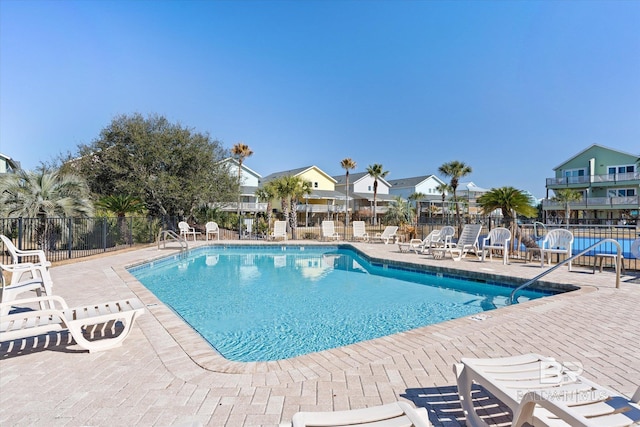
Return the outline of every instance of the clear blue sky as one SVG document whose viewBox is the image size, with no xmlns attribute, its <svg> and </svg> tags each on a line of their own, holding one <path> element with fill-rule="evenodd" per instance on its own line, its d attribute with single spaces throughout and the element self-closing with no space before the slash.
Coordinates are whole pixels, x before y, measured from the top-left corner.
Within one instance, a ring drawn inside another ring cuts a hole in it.
<svg viewBox="0 0 640 427">
<path fill-rule="evenodd" d="M 170 121 L 208 133 L 228 147 L 241 140 L 255 151 L 245 164 L 265 176 L 273 172 L 315 164 L 331 175 L 344 174 L 339 161 L 349 156 L 358 163 L 357 173 L 374 163 L 381 163 L 391 179 L 435 173 L 442 163 L 459 159 L 474 168 L 468 179 L 485 188 L 510 185 L 542 197 L 545 193 L 545 178 L 553 176 L 552 168 L 594 143 L 640 155 L 640 1 L 158 1 L 64 1 L 0 0 L 0 152 L 20 161 L 26 170 L 95 139 L 117 114 L 164 114 Z"/>
</svg>

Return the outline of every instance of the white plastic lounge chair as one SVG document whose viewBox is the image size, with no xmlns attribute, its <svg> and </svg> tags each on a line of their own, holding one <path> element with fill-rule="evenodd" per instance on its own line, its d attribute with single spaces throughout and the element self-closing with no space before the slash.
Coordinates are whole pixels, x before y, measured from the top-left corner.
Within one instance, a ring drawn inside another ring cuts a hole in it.
<svg viewBox="0 0 640 427">
<path fill-rule="evenodd" d="M 330 221 L 326 220 L 322 221 L 321 225 L 322 235 L 323 240 L 326 239 L 333 239 L 338 240 L 340 239 L 340 235 L 335 230 L 334 221 Z"/>
<path fill-rule="evenodd" d="M 30 263 L 20 263 L 18 264 L 4 265 L 0 264 L 0 303 L 9 303 L 17 299 L 17 296 L 25 292 L 35 291 L 38 297 L 45 295 L 49 296 L 53 295 L 52 291 L 53 283 L 47 268 L 41 265 Z M 3 271 L 11 272 L 12 276 L 11 282 L 7 284 L 4 279 Z M 11 305 L 7 304 L 0 310 L 0 316 L 7 315 Z M 41 304 L 43 309 L 46 304 Z M 29 277 L 24 277 L 28 273 Z"/>
<path fill-rule="evenodd" d="M 437 229 L 433 229 L 423 240 L 417 239 L 411 239 L 409 243 L 409 251 L 414 251 L 412 252 L 426 254 L 430 253 L 431 248 L 435 247 L 440 239 L 441 230 Z"/>
<path fill-rule="evenodd" d="M 144 313 L 144 307 L 141 301 L 136 298 L 73 308 L 69 308 L 64 300 L 58 296 L 46 296 L 34 298 L 17 300 L 0 304 L 0 310 L 6 305 L 21 306 L 36 303 L 46 303 L 59 305 L 60 309 L 48 308 L 38 310 L 20 311 L 0 317 L 0 342 L 23 339 L 53 332 L 68 331 L 78 345 L 92 352 L 104 350 L 120 346 L 130 332 L 136 317 Z M 122 322 L 124 329 L 114 337 L 100 339 L 100 335 L 115 333 L 117 321 Z"/>
<path fill-rule="evenodd" d="M 217 223 L 212 221 L 205 223 L 205 240 L 208 241 L 210 235 L 214 236 L 215 235 L 218 241 L 219 239 L 220 241 L 220 231 Z"/>
<path fill-rule="evenodd" d="M 534 354 L 525 354 L 520 356 L 486 359 L 463 358 L 460 363 L 454 365 L 457 381 L 458 391 L 468 427 L 487 426 L 486 422 L 479 416 L 474 407 L 471 394 L 472 383 L 479 384 L 509 407 L 514 415 L 514 426 L 520 426 L 526 423 L 536 426 L 626 426 L 640 422 L 640 387 L 632 399 L 628 399 L 614 392 L 592 382 L 564 367 L 553 359 Z"/>
<path fill-rule="evenodd" d="M 376 233 L 376 234 L 373 238 L 374 240 L 378 240 L 383 242 L 384 244 L 393 243 L 397 237 L 396 233 L 399 227 L 397 226 L 386 226 L 382 233 Z"/>
<path fill-rule="evenodd" d="M 202 234 L 201 233 L 196 231 L 195 228 L 189 226 L 187 222 L 183 221 L 182 221 L 178 223 L 179 232 L 180 230 L 180 235 L 186 240 L 188 240 L 188 236 L 193 236 L 193 240 L 195 241 L 198 234 Z"/>
<path fill-rule="evenodd" d="M 478 241 L 482 226 L 481 224 L 466 224 L 463 229 L 456 243 L 454 243 L 448 238 L 446 239 L 443 247 L 439 250 L 443 257 L 446 253 L 450 254 L 454 261 L 460 261 L 468 252 L 473 251 L 479 259 L 480 256 L 479 245 Z"/>
<path fill-rule="evenodd" d="M 4 235 L 0 234 L 0 240 L 2 240 L 6 249 L 12 257 L 12 263 L 17 264 L 23 262 L 31 262 L 37 265 L 42 265 L 49 268 L 51 264 L 46 258 L 45 252 L 41 250 L 20 250 L 15 246 L 10 238 Z M 37 262 L 32 259 L 24 259 L 27 258 L 31 258 L 33 257 L 37 257 Z"/>
<path fill-rule="evenodd" d="M 274 228 L 270 235 L 270 238 L 274 240 L 280 238 L 284 239 L 282 240 L 287 240 L 287 236 L 286 227 L 287 222 L 285 221 L 275 221 L 274 226 Z"/>
<path fill-rule="evenodd" d="M 508 260 L 509 248 L 509 243 L 511 240 L 511 231 L 502 227 L 498 227 L 491 230 L 486 238 L 483 239 L 482 252 L 482 260 L 484 263 L 486 252 L 489 252 L 489 259 L 492 260 L 492 254 L 494 250 L 498 250 L 502 251 L 503 257 L 503 264 L 506 265 Z"/>
<path fill-rule="evenodd" d="M 367 232 L 366 231 L 366 226 L 364 221 L 353 221 L 352 225 L 353 227 L 353 239 L 356 240 L 363 240 L 364 242 L 368 242 L 369 240 L 369 236 Z"/>
<path fill-rule="evenodd" d="M 540 254 L 541 262 L 541 267 L 544 267 L 544 263 L 545 253 L 547 257 L 549 265 L 551 264 L 551 254 L 564 254 L 568 257 L 571 257 L 572 253 L 572 244 L 574 239 L 573 235 L 569 230 L 563 229 L 556 229 L 548 232 L 541 244 Z M 571 262 L 568 262 L 568 268 L 570 272 L 572 268 Z"/>
<path fill-rule="evenodd" d="M 361 409 L 329 412 L 299 412 L 295 414 L 292 419 L 292 427 L 331 426 L 377 426 L 382 427 L 386 426 L 409 427 L 413 426 L 418 427 L 426 427 L 431 426 L 426 408 L 415 408 L 405 402 L 394 402 L 394 403 Z"/>
<path fill-rule="evenodd" d="M 437 243 L 437 245 L 441 246 L 445 246 L 446 244 L 451 242 L 454 236 L 455 236 L 456 230 L 453 226 L 444 226 L 441 230 L 440 235 L 440 239 Z"/>
</svg>

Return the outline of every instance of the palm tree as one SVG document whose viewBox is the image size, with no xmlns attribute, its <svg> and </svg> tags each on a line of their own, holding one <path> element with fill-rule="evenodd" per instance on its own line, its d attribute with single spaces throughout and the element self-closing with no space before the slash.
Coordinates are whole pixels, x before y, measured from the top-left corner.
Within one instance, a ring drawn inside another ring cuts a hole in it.
<svg viewBox="0 0 640 427">
<path fill-rule="evenodd" d="M 494 188 L 477 198 L 477 202 L 480 207 L 483 214 L 490 215 L 495 209 L 500 209 L 506 226 L 511 228 L 512 235 L 516 237 L 518 241 L 522 243 L 527 247 L 537 247 L 536 241 L 528 235 L 522 233 L 515 220 L 519 214 L 529 218 L 536 217 L 538 213 L 530 197 L 520 190 L 510 187 L 502 187 L 500 188 Z M 515 239 L 511 239 L 512 248 L 515 244 Z"/>
<path fill-rule="evenodd" d="M 341 161 L 341 167 L 346 170 L 345 177 L 346 186 L 345 213 L 345 226 L 348 230 L 349 224 L 349 208 L 348 210 L 349 204 L 349 170 L 355 169 L 357 165 L 355 161 L 350 158 L 346 158 Z"/>
<path fill-rule="evenodd" d="M 297 228 L 297 212 L 296 208 L 299 199 L 312 193 L 311 183 L 298 176 L 283 176 L 271 182 L 275 189 L 275 193 L 280 200 L 285 219 L 288 221 L 289 228 L 293 230 L 293 229 Z"/>
<path fill-rule="evenodd" d="M 445 209 L 445 205 L 446 193 L 450 191 L 450 187 L 449 185 L 445 183 L 441 183 L 435 187 L 435 190 L 441 194 L 442 202 L 442 209 L 443 223 L 444 221 Z"/>
<path fill-rule="evenodd" d="M 415 223 L 417 227 L 417 225 L 419 221 L 421 213 L 420 206 L 420 200 L 425 198 L 427 196 L 423 193 L 419 192 L 413 192 L 408 198 L 408 200 L 413 201 L 415 201 L 416 205 L 416 214 Z"/>
<path fill-rule="evenodd" d="M 267 221 L 268 229 L 271 225 L 272 215 L 272 201 L 277 195 L 276 189 L 273 180 L 272 182 L 268 182 L 259 188 L 255 191 L 255 195 L 258 199 L 262 201 L 266 201 L 267 205 L 266 209 Z"/>
<path fill-rule="evenodd" d="M 582 194 L 576 190 L 570 189 L 562 189 L 558 190 L 555 190 L 555 196 L 550 200 L 560 203 L 564 205 L 565 213 L 565 223 L 568 228 L 570 217 L 570 203 L 580 201 L 582 198 Z"/>
<path fill-rule="evenodd" d="M 472 168 L 463 162 L 457 161 L 451 161 L 440 166 L 438 170 L 442 175 L 450 178 L 450 187 L 453 193 L 453 199 L 456 211 L 456 220 L 458 224 L 458 232 L 461 232 L 462 225 L 460 219 L 460 210 L 458 204 L 457 195 L 456 193 L 460 178 L 461 178 L 472 173 Z"/>
<path fill-rule="evenodd" d="M 407 224 L 411 223 L 414 215 L 413 209 L 407 201 L 403 199 L 399 196 L 397 196 L 391 202 L 388 209 L 383 218 L 385 224 L 403 226 Z"/>
<path fill-rule="evenodd" d="M 377 198 L 378 180 L 386 177 L 389 172 L 383 170 L 383 166 L 380 164 L 374 164 L 367 167 L 367 172 L 374 180 L 373 186 L 374 198 L 373 225 L 377 224 Z"/>
<path fill-rule="evenodd" d="M 242 234 L 241 229 L 241 197 L 242 193 L 241 188 L 242 184 L 241 179 L 242 169 L 242 165 L 245 158 L 250 157 L 253 153 L 249 146 L 241 142 L 238 142 L 232 147 L 231 152 L 234 157 L 238 162 L 238 184 L 239 188 L 238 199 L 237 213 L 238 217 L 238 226 L 239 238 Z"/>
<path fill-rule="evenodd" d="M 111 195 L 101 198 L 95 205 L 97 207 L 113 213 L 117 215 L 118 228 L 122 236 L 128 236 L 125 218 L 127 213 L 137 213 L 142 211 L 146 208 L 140 200 L 130 195 Z M 131 243 L 131 239 L 129 238 L 127 243 Z"/>
<path fill-rule="evenodd" d="M 62 174 L 56 171 L 52 172 L 43 169 L 38 171 L 30 172 L 20 169 L 14 173 L 0 175 L 0 213 L 7 217 L 38 218 L 39 222 L 37 230 L 37 239 L 43 249 L 48 249 L 49 235 L 49 217 L 88 217 L 93 215 L 93 206 L 89 198 L 89 189 L 86 181 L 74 174 Z"/>
</svg>

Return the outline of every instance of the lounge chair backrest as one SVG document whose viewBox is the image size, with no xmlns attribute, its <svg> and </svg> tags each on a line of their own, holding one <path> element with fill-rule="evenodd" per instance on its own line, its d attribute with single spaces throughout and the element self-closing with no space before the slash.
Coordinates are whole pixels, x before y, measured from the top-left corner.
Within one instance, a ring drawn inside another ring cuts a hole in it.
<svg viewBox="0 0 640 427">
<path fill-rule="evenodd" d="M 550 231 L 546 236 L 542 243 L 542 248 L 548 249 L 555 248 L 570 250 L 574 239 L 573 234 L 569 230 L 563 229 L 556 229 Z"/>
<path fill-rule="evenodd" d="M 385 239 L 395 235 L 399 227 L 397 226 L 386 226 L 381 235 L 382 238 L 386 238 Z"/>
<path fill-rule="evenodd" d="M 474 245 L 477 241 L 479 237 L 482 228 L 482 224 L 466 224 L 463 228 L 457 243 L 457 246 L 461 247 L 464 245 Z"/>
<path fill-rule="evenodd" d="M 364 221 L 353 221 L 352 225 L 353 227 L 353 238 L 356 239 L 363 239 L 364 241 L 368 241 L 369 237 L 369 236 L 366 230 L 366 226 Z"/>
<path fill-rule="evenodd" d="M 273 231 L 271 235 L 272 238 L 282 238 L 286 240 L 287 238 L 287 234 L 286 230 L 287 222 L 285 221 L 275 221 Z"/>
<path fill-rule="evenodd" d="M 334 221 L 333 221 L 326 220 L 321 222 L 322 233 L 324 237 L 330 237 L 334 235 L 335 234 L 335 230 Z"/>
</svg>

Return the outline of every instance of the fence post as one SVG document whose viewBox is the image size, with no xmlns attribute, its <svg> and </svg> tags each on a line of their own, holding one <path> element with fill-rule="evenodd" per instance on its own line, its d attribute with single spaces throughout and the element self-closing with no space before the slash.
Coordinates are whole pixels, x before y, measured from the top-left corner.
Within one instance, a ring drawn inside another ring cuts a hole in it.
<svg viewBox="0 0 640 427">
<path fill-rule="evenodd" d="M 108 218 L 104 217 L 102 219 L 102 234 L 103 248 L 103 252 L 106 252 L 107 248 L 107 219 Z"/>
<path fill-rule="evenodd" d="M 17 245 L 18 249 L 23 249 L 23 227 L 24 223 L 23 221 L 23 217 L 19 217 L 18 220 L 18 238 Z"/>
<path fill-rule="evenodd" d="M 69 217 L 67 227 L 68 225 L 68 259 L 72 259 L 72 240 L 73 234 L 72 229 L 73 221 L 71 217 L 70 219 Z"/>
</svg>

